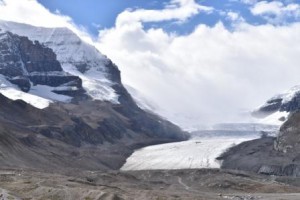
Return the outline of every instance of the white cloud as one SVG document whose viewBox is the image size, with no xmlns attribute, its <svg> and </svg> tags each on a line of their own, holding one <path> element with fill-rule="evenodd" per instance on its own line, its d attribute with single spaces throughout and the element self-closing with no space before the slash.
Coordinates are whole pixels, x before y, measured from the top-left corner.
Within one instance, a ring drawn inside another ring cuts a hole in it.
<svg viewBox="0 0 300 200">
<path fill-rule="evenodd" d="M 239 14 L 235 12 L 228 12 L 227 15 L 228 18 L 233 21 L 237 20 L 239 18 Z"/>
<path fill-rule="evenodd" d="M 157 22 L 170 20 L 174 20 L 182 22 L 195 15 L 202 11 L 205 12 L 211 12 L 213 9 L 210 7 L 202 6 L 196 3 L 195 0 L 173 0 L 168 4 L 167 4 L 165 8 L 161 10 L 146 10 L 142 9 L 132 10 L 127 10 L 121 13 L 117 18 L 116 22 L 116 26 L 120 26 L 134 23 L 135 22 Z"/>
<path fill-rule="evenodd" d="M 256 3 L 251 9 L 252 14 L 255 15 L 263 16 L 265 19 L 271 23 L 277 24 L 285 22 L 287 18 L 291 18 L 298 19 L 300 16 L 300 5 L 295 3 L 290 3 L 285 5 L 283 2 L 279 1 L 272 1 L 270 2 L 266 1 L 263 1 Z"/>
<path fill-rule="evenodd" d="M 298 65 L 300 52 L 300 24 L 296 23 L 288 26 L 278 26 L 268 25 L 254 26 L 244 23 L 237 25 L 233 31 L 229 31 L 220 23 L 213 27 L 209 27 L 205 25 L 199 25 L 190 35 L 180 36 L 169 34 L 161 29 L 144 30 L 142 23 L 134 23 L 120 26 L 101 32 L 99 40 L 98 48 L 118 64 L 122 72 L 123 81 L 127 84 L 142 92 L 149 100 L 160 106 L 157 111 L 172 120 L 184 126 L 193 126 L 210 123 L 242 120 L 238 114 L 245 110 L 251 110 L 276 93 L 285 90 L 295 84 L 299 84 L 300 69 Z"/>
<path fill-rule="evenodd" d="M 84 27 L 80 27 L 74 24 L 71 18 L 67 16 L 61 15 L 59 11 L 56 11 L 56 14 L 52 13 L 35 0 L 2 0 L 0 3 L 0 19 L 3 20 L 12 21 L 22 23 L 30 24 L 35 26 L 48 27 L 67 27 L 73 31 L 77 34 L 87 42 L 92 43 L 92 41 L 90 37 L 84 29 Z"/>
<path fill-rule="evenodd" d="M 227 13 L 225 12 L 226 19 L 230 20 L 232 23 L 240 23 L 245 21 L 245 20 L 239 13 L 231 11 L 227 12 Z"/>
<path fill-rule="evenodd" d="M 258 2 L 256 1 L 258 0 L 240 0 L 241 2 L 247 4 L 252 5 Z"/>
</svg>

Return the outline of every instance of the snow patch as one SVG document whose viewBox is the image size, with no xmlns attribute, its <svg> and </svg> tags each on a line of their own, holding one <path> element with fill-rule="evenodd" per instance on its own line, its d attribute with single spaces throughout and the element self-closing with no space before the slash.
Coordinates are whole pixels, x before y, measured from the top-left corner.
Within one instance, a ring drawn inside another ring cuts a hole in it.
<svg viewBox="0 0 300 200">
<path fill-rule="evenodd" d="M 14 100 L 22 100 L 35 107 L 41 109 L 43 109 L 49 106 L 50 103 L 52 103 L 52 101 L 48 99 L 32 94 L 23 92 L 14 85 L 12 84 L 8 81 L 6 79 L 3 75 L 0 75 L 0 93 L 7 97 L 8 98 Z"/>
<path fill-rule="evenodd" d="M 42 85 L 38 85 L 32 86 L 29 92 L 27 93 L 22 91 L 15 85 L 11 83 L 2 75 L 0 75 L 0 93 L 12 100 L 22 100 L 31 105 L 37 108 L 42 109 L 46 108 L 47 107 L 52 103 L 55 101 L 66 102 L 67 102 L 71 101 L 72 97 L 71 97 L 64 95 L 54 93 L 53 90 L 60 90 L 67 89 L 64 87 L 53 87 Z"/>
<path fill-rule="evenodd" d="M 36 95 L 34 96 L 39 96 L 46 99 L 54 101 L 67 102 L 71 101 L 72 97 L 64 95 L 54 93 L 53 90 L 60 90 L 63 88 L 57 87 L 52 87 L 44 85 L 34 85 L 36 86 L 32 86 L 29 92 L 31 94 Z"/>
<path fill-rule="evenodd" d="M 264 118 L 259 120 L 260 123 L 267 124 L 277 125 L 281 126 L 287 119 L 289 114 L 290 113 L 285 111 L 283 112 L 278 111 Z"/>
<path fill-rule="evenodd" d="M 62 66 L 65 71 L 67 71 L 73 75 L 80 77 L 82 81 L 82 85 L 85 90 L 89 96 L 96 100 L 109 101 L 113 103 L 118 104 L 119 103 L 118 98 L 119 96 L 117 95 L 112 87 L 113 83 L 106 78 L 102 72 L 97 70 L 98 69 L 92 68 L 90 69 L 83 74 L 77 70 L 75 66 L 71 64 L 66 63 L 62 65 Z"/>
</svg>

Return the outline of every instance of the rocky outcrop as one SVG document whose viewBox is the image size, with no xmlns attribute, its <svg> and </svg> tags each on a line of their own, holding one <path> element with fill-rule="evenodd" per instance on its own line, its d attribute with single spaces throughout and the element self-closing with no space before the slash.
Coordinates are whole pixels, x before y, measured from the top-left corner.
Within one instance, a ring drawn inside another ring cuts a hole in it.
<svg viewBox="0 0 300 200">
<path fill-rule="evenodd" d="M 264 117 L 269 115 L 275 112 L 280 111 L 282 107 L 282 103 L 283 99 L 281 98 L 275 98 L 267 101 L 266 104 L 265 104 L 253 112 L 253 116 L 258 117 Z"/>
<path fill-rule="evenodd" d="M 300 87 L 297 86 L 284 93 L 277 95 L 269 100 L 252 114 L 255 116 L 261 118 L 274 114 L 271 118 L 277 118 L 278 121 L 284 122 L 277 134 L 276 137 L 266 137 L 251 141 L 245 142 L 230 149 L 221 155 L 218 159 L 222 160 L 222 168 L 229 169 L 236 169 L 250 171 L 263 174 L 285 176 L 300 176 Z"/>
<path fill-rule="evenodd" d="M 222 168 L 229 169 L 234 169 L 250 171 L 263 174 L 285 176 L 293 176 L 300 177 L 300 112 L 294 112 L 289 118 L 281 127 L 277 137 L 268 137 L 246 142 L 245 142 L 230 149 L 226 152 L 221 155 L 218 159 L 222 161 Z"/>
<path fill-rule="evenodd" d="M 108 102 L 96 101 L 89 100 L 81 101 L 76 104 L 64 103 L 56 103 L 45 109 L 40 110 L 29 105 L 22 101 L 13 101 L 8 99 L 0 94 L 0 124 L 1 128 L 0 133 L 0 159 L 1 167 L 16 167 L 54 169 L 63 167 L 90 170 L 119 169 L 134 150 L 148 145 L 185 140 L 189 136 L 177 127 L 166 121 L 158 117 L 137 109 L 131 110 L 128 108 L 126 113 L 120 111 L 121 105 L 115 105 Z M 134 118 L 130 117 L 135 114 L 138 116 Z"/>
<path fill-rule="evenodd" d="M 0 74 L 6 76 L 9 81 L 14 84 L 18 85 L 21 90 L 27 92 L 30 90 L 31 84 L 38 85 L 45 85 L 53 87 L 64 86 L 68 86 L 69 88 L 65 87 L 65 92 L 69 92 L 71 86 L 75 90 L 82 90 L 82 82 L 80 78 L 64 72 L 61 66 L 56 57 L 56 54 L 49 48 L 42 45 L 37 41 L 33 42 L 26 37 L 22 37 L 8 32 L 0 32 Z M 59 92 L 63 93 L 64 90 Z"/>
<path fill-rule="evenodd" d="M 300 86 L 296 86 L 291 89 L 285 93 L 278 95 L 275 96 L 270 99 L 263 105 L 253 112 L 252 114 L 257 117 L 264 117 L 269 115 L 278 111 L 281 112 L 295 112 L 300 110 Z"/>
</svg>

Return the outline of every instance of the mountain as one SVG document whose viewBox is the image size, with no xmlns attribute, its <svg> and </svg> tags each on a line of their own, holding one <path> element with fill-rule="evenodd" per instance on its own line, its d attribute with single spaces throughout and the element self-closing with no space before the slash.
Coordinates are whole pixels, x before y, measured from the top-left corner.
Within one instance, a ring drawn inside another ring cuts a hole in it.
<svg viewBox="0 0 300 200">
<path fill-rule="evenodd" d="M 265 104 L 261 106 L 252 113 L 254 117 L 261 118 L 265 121 L 269 121 L 274 123 L 275 124 L 283 124 L 287 119 L 290 113 L 294 112 L 300 109 L 300 86 L 296 86 L 281 94 L 276 95 L 268 100 Z"/>
<path fill-rule="evenodd" d="M 44 28 L 10 22 L 0 21 L 0 119 L 0 162 L 2 167 L 31 168 L 54 169 L 58 167 L 67 169 L 76 168 L 89 170 L 118 169 L 125 163 L 126 159 L 134 150 L 148 145 L 169 142 L 186 140 L 189 136 L 178 127 L 154 114 L 142 110 L 134 101 L 122 84 L 120 72 L 115 64 L 92 46 L 83 41 L 71 31 L 65 28 Z"/>
<path fill-rule="evenodd" d="M 52 49 L 57 56 L 57 59 L 60 63 L 64 71 L 75 76 L 79 76 L 82 81 L 82 85 L 88 95 L 94 99 L 101 100 L 106 100 L 114 103 L 118 103 L 118 96 L 116 93 L 117 85 L 121 83 L 120 73 L 117 67 L 106 57 L 99 52 L 95 47 L 84 42 L 73 32 L 66 28 L 48 28 L 36 27 L 28 25 L 11 22 L 3 21 L 0 20 L 0 29 L 12 32 L 21 36 L 27 37 L 33 41 L 37 41 L 47 47 Z"/>
<path fill-rule="evenodd" d="M 253 113 L 254 116 L 272 118 L 283 123 L 275 137 L 271 137 L 265 136 L 259 139 L 245 142 L 230 149 L 217 159 L 222 160 L 222 168 L 229 169 L 234 169 L 250 171 L 263 174 L 285 176 L 289 176 L 300 177 L 300 119 L 300 87 L 297 86 L 284 93 L 273 97 Z"/>
<path fill-rule="evenodd" d="M 56 54 L 50 48 L 44 47 L 37 41 L 33 42 L 26 37 L 20 37 L 10 32 L 1 31 L 0 34 L 0 74 L 5 76 L 6 79 L 13 84 L 17 85 L 23 92 L 28 92 L 32 89 L 38 89 L 33 86 L 40 85 L 46 85 L 53 88 L 53 93 L 70 95 L 71 96 L 77 93 L 83 92 L 82 87 L 82 82 L 80 78 L 64 71 L 56 58 Z"/>
</svg>

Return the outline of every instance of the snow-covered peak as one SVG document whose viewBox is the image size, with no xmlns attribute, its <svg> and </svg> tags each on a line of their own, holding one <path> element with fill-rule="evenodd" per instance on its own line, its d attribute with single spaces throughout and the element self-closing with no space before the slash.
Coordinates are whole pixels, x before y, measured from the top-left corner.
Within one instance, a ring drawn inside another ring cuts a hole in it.
<svg viewBox="0 0 300 200">
<path fill-rule="evenodd" d="M 261 121 L 280 125 L 288 119 L 290 113 L 296 111 L 300 109 L 300 86 L 295 86 L 290 89 L 280 94 L 278 94 L 271 98 L 264 104 L 254 111 L 253 114 L 256 117 L 261 118 Z"/>
<path fill-rule="evenodd" d="M 299 95 L 300 89 L 300 85 L 296 86 L 295 86 L 281 94 L 279 94 L 275 96 L 272 98 L 270 99 L 282 99 L 282 103 L 284 103 L 282 104 L 290 102 L 298 93 Z"/>
<path fill-rule="evenodd" d="M 93 99 L 109 101 L 113 103 L 118 103 L 118 96 L 113 88 L 114 83 L 111 79 L 111 71 L 108 67 L 116 67 L 110 65 L 111 61 L 102 54 L 93 46 L 84 42 L 77 35 L 67 28 L 50 28 L 36 27 L 29 25 L 12 22 L 2 21 L 0 19 L 0 29 L 12 32 L 18 35 L 27 37 L 33 41 L 37 40 L 42 44 L 52 49 L 57 54 L 57 59 L 61 64 L 64 71 L 81 78 L 83 82 L 82 84 L 88 95 L 92 97 Z"/>
</svg>

